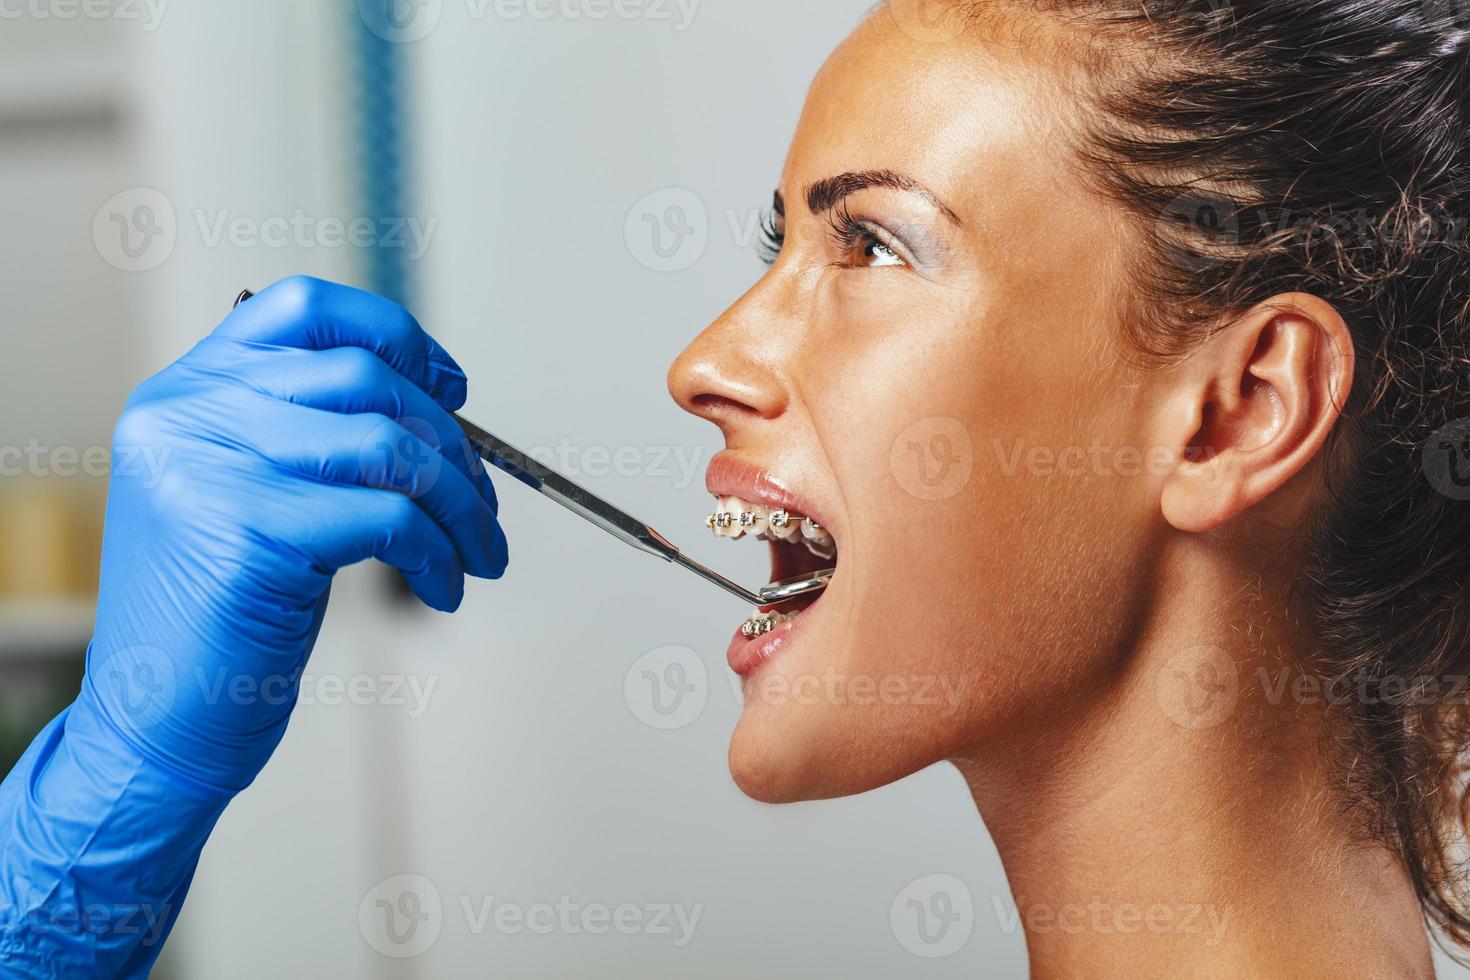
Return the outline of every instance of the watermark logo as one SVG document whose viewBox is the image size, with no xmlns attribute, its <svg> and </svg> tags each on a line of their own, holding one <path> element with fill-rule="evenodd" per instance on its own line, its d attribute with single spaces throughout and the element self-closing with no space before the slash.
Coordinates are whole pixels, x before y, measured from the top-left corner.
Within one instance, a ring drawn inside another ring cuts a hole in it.
<svg viewBox="0 0 1470 980">
<path fill-rule="evenodd" d="M 1435 490 L 1448 498 L 1459 501 L 1470 500 L 1470 417 L 1453 421 L 1435 432 L 1424 444 L 1422 459 L 1423 470 Z"/>
<path fill-rule="evenodd" d="M 955 876 L 947 874 L 932 874 L 915 880 L 903 888 L 894 898 L 890 907 L 890 925 L 894 936 L 906 951 L 922 958 L 935 959 L 951 956 L 965 946 L 973 932 L 975 917 L 973 897 L 965 883 Z"/>
<path fill-rule="evenodd" d="M 100 256 L 111 265 L 124 272 L 146 272 L 161 266 L 173 253 L 178 237 L 177 219 L 173 204 L 161 191 L 150 187 L 138 187 L 119 192 L 103 203 L 94 216 L 92 232 L 94 244 Z"/>
<path fill-rule="evenodd" d="M 393 490 L 415 499 L 429 493 L 437 484 L 445 461 L 436 432 L 429 422 L 412 416 L 396 420 L 386 419 L 377 425 L 363 441 L 359 454 L 359 464 L 363 473 L 371 474 L 379 488 Z"/>
<path fill-rule="evenodd" d="M 1233 0 L 1144 0 L 1143 7 L 1150 20 L 1157 23 L 1173 20 L 1180 20 L 1198 27 L 1233 28 L 1237 22 Z"/>
<path fill-rule="evenodd" d="M 903 33 L 917 41 L 930 44 L 947 43 L 959 37 L 965 29 L 965 15 L 961 5 L 949 0 L 889 0 L 888 9 L 895 22 Z"/>
<path fill-rule="evenodd" d="M 664 731 L 681 729 L 691 724 L 702 715 L 708 699 L 709 689 L 707 668 L 696 652 L 685 646 L 671 645 L 652 650 L 638 658 L 629 668 L 624 679 L 624 698 L 634 716 L 651 728 Z"/>
<path fill-rule="evenodd" d="M 443 12 L 443 0 L 358 0 L 359 14 L 364 24 L 373 34 L 390 43 L 410 43 L 420 40 L 433 31 L 438 24 Z"/>
<path fill-rule="evenodd" d="M 1166 205 L 1158 223 L 1157 233 L 1162 244 L 1170 250 L 1176 260 L 1196 271 L 1204 271 L 1217 267 L 1228 260 L 1227 251 L 1240 243 L 1240 224 L 1238 212 L 1230 202 L 1220 197 L 1197 193 L 1182 195 Z"/>
<path fill-rule="evenodd" d="M 439 890 L 430 880 L 420 875 L 402 874 L 385 879 L 373 887 L 363 898 L 358 908 L 358 921 L 361 934 L 375 951 L 390 958 L 405 959 L 420 956 L 429 951 L 439 939 L 443 925 L 443 906 Z"/>
<path fill-rule="evenodd" d="M 625 223 L 625 240 L 630 253 L 644 267 L 656 272 L 677 272 L 689 269 L 703 257 L 709 241 L 709 221 L 707 209 L 702 199 L 691 189 L 674 187 L 658 190 L 642 198 L 628 213 Z"/>
<path fill-rule="evenodd" d="M 968 484 L 972 474 L 974 460 L 973 447 L 968 429 L 955 418 L 933 417 L 921 420 L 906 428 L 893 443 L 890 452 L 890 466 L 899 485 L 912 496 L 927 501 L 947 499 L 956 495 Z"/>
<path fill-rule="evenodd" d="M 1458 30 L 1470 29 L 1470 0 L 1421 0 L 1426 17 L 1432 21 L 1449 25 Z"/>
<path fill-rule="evenodd" d="M 1240 682 L 1237 664 L 1227 651 L 1214 646 L 1196 646 L 1178 653 L 1167 662 L 1156 677 L 1156 694 L 1165 714 L 1180 727 L 1191 730 L 1201 730 L 1214 727 L 1225 721 L 1234 709 L 1240 693 Z"/>
<path fill-rule="evenodd" d="M 91 673 L 107 704 L 138 731 L 157 724 L 171 713 L 177 694 L 177 680 L 172 659 L 161 649 L 150 646 L 133 646 L 107 654 L 94 664 Z"/>
</svg>

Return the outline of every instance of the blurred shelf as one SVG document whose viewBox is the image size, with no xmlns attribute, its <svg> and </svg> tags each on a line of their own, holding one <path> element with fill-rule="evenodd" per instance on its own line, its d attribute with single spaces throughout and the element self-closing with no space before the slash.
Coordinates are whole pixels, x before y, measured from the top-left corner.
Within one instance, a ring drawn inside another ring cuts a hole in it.
<svg viewBox="0 0 1470 980">
<path fill-rule="evenodd" d="M 91 638 L 95 612 L 95 597 L 57 599 L 14 599 L 0 600 L 0 659 L 32 659 L 81 656 Z"/>
</svg>

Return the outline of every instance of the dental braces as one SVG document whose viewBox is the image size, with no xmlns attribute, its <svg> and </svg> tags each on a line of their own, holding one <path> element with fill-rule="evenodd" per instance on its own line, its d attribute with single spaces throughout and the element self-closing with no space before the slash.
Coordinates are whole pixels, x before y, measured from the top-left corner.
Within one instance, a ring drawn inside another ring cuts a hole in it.
<svg viewBox="0 0 1470 980">
<path fill-rule="evenodd" d="M 716 536 L 738 538 L 748 534 L 762 539 L 804 545 L 813 555 L 830 560 L 836 557 L 835 540 L 820 523 L 809 517 L 792 513 L 783 507 L 768 512 L 762 507 L 751 505 L 732 497 L 722 498 L 723 508 L 705 517 L 705 524 Z"/>
<path fill-rule="evenodd" d="M 748 639 L 754 638 L 770 632 L 776 628 L 775 620 L 761 613 L 751 617 L 741 626 L 741 634 Z"/>
<path fill-rule="evenodd" d="M 747 640 L 768 634 L 793 619 L 798 613 L 773 609 L 768 611 L 756 609 L 741 627 L 741 633 Z"/>
<path fill-rule="evenodd" d="M 710 529 L 728 529 L 736 524 L 743 528 L 753 528 L 760 518 L 754 511 L 744 511 L 737 514 L 726 512 L 712 513 L 705 518 L 706 527 Z M 772 527 L 785 529 L 791 522 L 791 515 L 786 510 L 776 510 L 769 514 L 767 520 Z M 809 536 L 816 536 L 825 531 L 821 524 L 808 517 L 802 517 L 801 529 Z"/>
<path fill-rule="evenodd" d="M 752 639 L 770 632 L 774 628 L 769 621 L 748 620 L 741 628 L 741 632 L 744 637 L 748 639 Z"/>
</svg>

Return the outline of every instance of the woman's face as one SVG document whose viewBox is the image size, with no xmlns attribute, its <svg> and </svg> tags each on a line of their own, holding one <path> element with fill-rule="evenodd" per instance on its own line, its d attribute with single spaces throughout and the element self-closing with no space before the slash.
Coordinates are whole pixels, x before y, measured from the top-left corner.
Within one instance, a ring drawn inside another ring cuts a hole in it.
<svg viewBox="0 0 1470 980">
<path fill-rule="evenodd" d="M 669 378 L 680 405 L 720 426 L 728 446 L 709 470 L 711 492 L 815 516 L 836 538 L 836 576 L 824 594 L 791 621 L 752 641 L 736 635 L 730 662 L 743 675 L 746 705 L 730 750 L 731 771 L 747 794 L 772 802 L 846 795 L 876 787 L 964 750 L 982 754 L 1002 738 L 1032 739 L 1084 709 L 1129 636 L 1141 600 L 1138 578 L 1158 538 L 1161 462 L 1149 436 L 1150 377 L 1120 363 L 1117 294 L 1123 278 L 1123 216 L 1087 190 L 1073 169 L 1067 91 L 1050 45 L 968 37 L 941 42 L 904 27 L 886 7 L 872 16 L 831 58 L 813 85 L 778 188 L 785 242 L 770 272 L 680 355 Z M 833 563 L 792 557 L 792 544 L 773 544 L 773 575 Z"/>
</svg>

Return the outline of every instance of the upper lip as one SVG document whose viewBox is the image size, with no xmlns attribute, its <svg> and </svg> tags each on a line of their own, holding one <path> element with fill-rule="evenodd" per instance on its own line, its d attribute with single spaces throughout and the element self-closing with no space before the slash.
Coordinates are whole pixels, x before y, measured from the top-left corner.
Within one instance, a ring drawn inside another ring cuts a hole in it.
<svg viewBox="0 0 1470 980">
<path fill-rule="evenodd" d="M 840 534 L 821 505 L 793 488 L 786 480 L 730 450 L 715 455 L 706 472 L 706 487 L 712 495 L 735 497 L 750 503 L 764 504 L 810 518 L 833 534 L 840 552 Z"/>
</svg>

